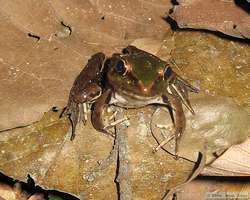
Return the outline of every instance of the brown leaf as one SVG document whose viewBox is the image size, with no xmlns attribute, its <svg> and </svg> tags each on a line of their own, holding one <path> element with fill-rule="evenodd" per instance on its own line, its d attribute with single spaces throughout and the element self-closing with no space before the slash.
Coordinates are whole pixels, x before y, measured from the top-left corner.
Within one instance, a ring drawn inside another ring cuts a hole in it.
<svg viewBox="0 0 250 200">
<path fill-rule="evenodd" d="M 101 133 L 96 132 L 89 123 L 84 128 L 83 125 L 78 126 L 76 138 L 72 143 L 69 139 L 70 133 L 66 136 L 69 125 L 65 119 L 58 120 L 59 114 L 51 111 L 45 114 L 41 121 L 29 127 L 9 132 L 2 133 L 1 141 L 1 160 L 0 168 L 5 174 L 25 181 L 28 173 L 34 178 L 36 183 L 46 188 L 54 188 L 79 195 L 81 199 L 85 198 L 90 199 L 98 199 L 102 198 L 117 199 L 116 185 L 114 182 L 116 175 L 116 160 L 103 168 L 98 168 L 98 161 L 104 160 L 108 157 L 113 145 L 113 139 L 110 139 Z M 157 143 L 147 128 L 150 120 L 150 110 L 141 109 L 141 111 L 130 111 L 125 113 L 131 120 L 131 125 L 126 131 L 128 139 L 128 154 L 131 170 L 130 178 L 132 187 L 133 197 L 144 198 L 149 195 L 156 199 L 161 197 L 165 193 L 166 187 L 171 187 L 186 180 L 192 171 L 194 163 L 183 159 L 176 160 L 170 155 L 162 151 L 153 154 L 153 148 Z M 138 121 L 140 122 L 138 127 Z"/>
<path fill-rule="evenodd" d="M 188 184 L 183 187 L 182 190 L 177 193 L 177 196 L 178 200 L 195 200 L 206 199 L 208 200 L 217 198 L 218 199 L 230 199 L 234 200 L 241 199 L 247 200 L 250 196 L 250 183 L 248 179 L 231 177 L 230 178 L 224 177 L 216 178 L 218 177 L 207 177 L 205 178 L 199 178 Z"/>
<path fill-rule="evenodd" d="M 204 1 L 200 0 L 190 1 L 191 0 L 185 1 L 178 1 L 179 3 L 178 5 L 174 6 L 173 11 L 170 15 L 177 23 L 180 28 L 204 29 L 209 30 L 215 31 L 219 31 L 225 34 L 240 38 L 250 38 L 250 28 L 249 20 L 250 22 L 249 9 L 249 4 L 245 3 L 241 1 L 237 1 L 209 0 Z"/>
<path fill-rule="evenodd" d="M 91 0 L 85 1 L 72 0 L 60 1 L 49 1 L 51 0 L 40 1 L 28 0 L 24 2 L 19 0 L 12 1 L 1 1 L 0 15 L 1 27 L 0 46 L 1 52 L 0 63 L 1 76 L 0 83 L 0 96 L 1 100 L 0 107 L 0 130 L 28 124 L 37 120 L 42 117 L 43 112 L 47 111 L 53 106 L 65 106 L 69 90 L 75 77 L 93 53 L 101 51 L 110 54 L 118 50 L 127 45 L 136 38 L 145 37 L 153 37 L 162 39 L 169 27 L 162 18 L 171 5 L 169 0 L 153 1 L 140 1 L 142 0 L 131 1 L 121 0 L 118 5 L 116 0 L 102 1 L 95 1 Z M 68 33 L 70 28 L 71 34 Z"/>
</svg>

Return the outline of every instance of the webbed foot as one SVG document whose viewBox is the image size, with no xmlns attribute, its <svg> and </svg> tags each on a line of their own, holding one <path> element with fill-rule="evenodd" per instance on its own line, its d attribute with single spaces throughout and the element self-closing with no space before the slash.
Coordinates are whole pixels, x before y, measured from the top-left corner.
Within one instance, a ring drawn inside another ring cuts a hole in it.
<svg viewBox="0 0 250 200">
<path fill-rule="evenodd" d="M 162 134 L 161 134 L 164 138 L 159 144 L 158 146 L 153 149 L 153 151 L 154 153 L 161 149 L 162 147 L 174 139 L 175 139 L 175 144 L 174 155 L 175 159 L 179 159 L 178 151 L 179 139 L 177 135 L 177 139 L 176 141 L 175 127 L 171 125 L 165 125 L 157 124 L 156 126 L 159 128 Z M 169 134 L 164 133 L 166 130 L 168 133 Z"/>
<path fill-rule="evenodd" d="M 156 152 L 166 144 L 170 142 L 173 138 L 174 140 L 175 135 L 174 134 L 170 134 L 170 136 L 168 133 L 167 137 L 165 133 L 164 133 L 165 131 L 170 132 L 174 131 L 173 130 L 173 126 L 171 125 L 165 125 L 157 124 L 156 127 L 160 129 L 161 133 L 161 134 L 164 138 L 163 141 L 160 142 L 158 146 L 153 149 L 153 152 Z"/>
</svg>

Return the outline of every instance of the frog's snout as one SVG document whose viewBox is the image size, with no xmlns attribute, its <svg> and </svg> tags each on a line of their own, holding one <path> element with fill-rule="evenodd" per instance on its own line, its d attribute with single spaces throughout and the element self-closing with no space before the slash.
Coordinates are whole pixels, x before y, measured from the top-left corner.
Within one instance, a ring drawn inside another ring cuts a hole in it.
<svg viewBox="0 0 250 200">
<path fill-rule="evenodd" d="M 153 85 L 154 84 L 151 84 L 147 86 L 145 86 L 145 85 L 142 81 L 138 81 L 138 85 L 140 89 L 141 93 L 145 94 L 149 94 L 149 92 L 150 92 Z"/>
</svg>

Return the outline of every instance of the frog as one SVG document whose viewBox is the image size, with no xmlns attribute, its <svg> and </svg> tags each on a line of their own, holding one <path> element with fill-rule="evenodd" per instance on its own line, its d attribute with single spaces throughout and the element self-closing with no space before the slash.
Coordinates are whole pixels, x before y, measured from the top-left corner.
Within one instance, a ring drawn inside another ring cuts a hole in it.
<svg viewBox="0 0 250 200">
<path fill-rule="evenodd" d="M 81 121 L 86 124 L 87 119 L 86 115 L 87 111 L 87 102 L 90 103 L 95 101 L 95 100 L 102 95 L 101 79 L 103 64 L 105 59 L 105 55 L 100 52 L 95 54 L 89 59 L 87 64 L 84 68 L 76 78 L 71 88 L 67 105 L 63 110 L 61 114 L 60 113 L 60 118 L 66 115 L 69 117 L 71 124 L 72 128 L 72 132 L 70 140 L 73 140 L 75 136 L 75 132 L 77 123 Z"/>
<path fill-rule="evenodd" d="M 144 107 L 150 105 L 164 106 L 168 109 L 173 123 L 173 130 L 175 138 L 175 153 L 177 156 L 179 142 L 182 135 L 184 133 L 186 120 L 183 109 L 183 105 L 193 114 L 195 114 L 189 99 L 189 93 L 198 93 L 199 89 L 193 86 L 187 81 L 177 74 L 172 68 L 172 62 L 169 60 L 165 61 L 150 53 L 131 45 L 129 45 L 119 53 L 114 53 L 111 57 L 107 57 L 101 52 L 95 54 L 89 59 L 87 64 L 80 73 L 75 80 L 69 94 L 68 104 L 62 114 L 68 116 L 72 124 L 72 130 L 71 141 L 75 136 L 76 124 L 82 120 L 85 124 L 87 120 L 87 105 L 91 104 L 91 121 L 94 128 L 99 131 L 109 135 L 109 132 L 103 122 L 103 109 L 110 105 L 117 106 L 128 109 L 134 109 Z"/>
</svg>

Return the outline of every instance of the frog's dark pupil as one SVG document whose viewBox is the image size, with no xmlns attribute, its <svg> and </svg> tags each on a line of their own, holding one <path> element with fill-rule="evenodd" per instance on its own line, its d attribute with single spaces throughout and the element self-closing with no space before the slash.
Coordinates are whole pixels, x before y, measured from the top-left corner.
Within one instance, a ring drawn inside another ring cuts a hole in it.
<svg viewBox="0 0 250 200">
<path fill-rule="evenodd" d="M 172 75 L 172 71 L 171 67 L 168 67 L 164 74 L 165 79 L 166 78 L 168 78 Z"/>
<path fill-rule="evenodd" d="M 124 64 L 121 60 L 117 62 L 116 67 L 117 72 L 122 73 L 124 73 L 125 69 L 125 68 Z"/>
</svg>

